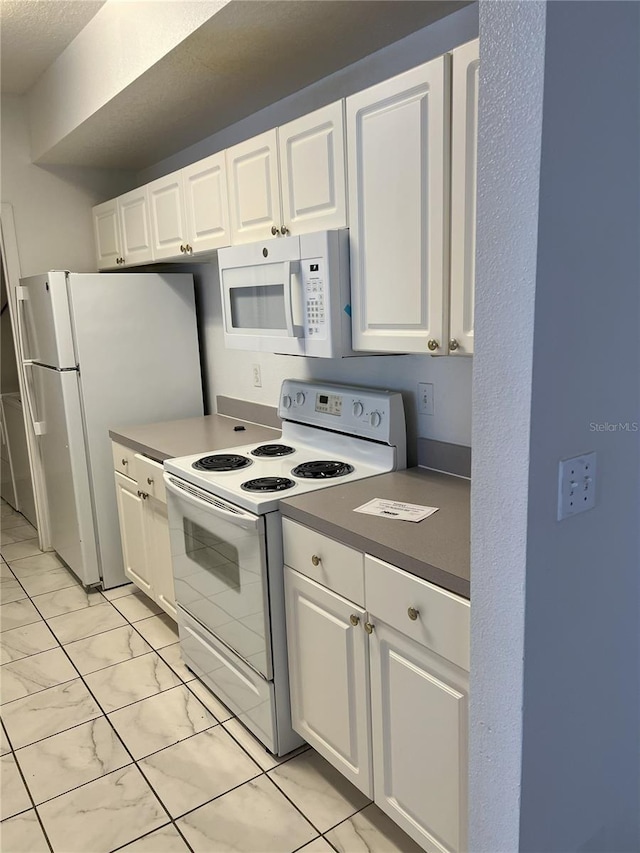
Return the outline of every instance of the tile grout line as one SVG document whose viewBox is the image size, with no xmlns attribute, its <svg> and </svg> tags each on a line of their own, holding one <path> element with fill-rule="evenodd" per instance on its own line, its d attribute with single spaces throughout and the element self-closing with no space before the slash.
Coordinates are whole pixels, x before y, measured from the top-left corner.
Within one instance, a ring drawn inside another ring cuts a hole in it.
<svg viewBox="0 0 640 853">
<path fill-rule="evenodd" d="M 60 647 L 73 667 L 78 673 L 80 679 L 102 713 L 102 718 L 106 719 L 108 724 L 114 733 L 115 736 L 131 759 L 132 765 L 135 766 L 138 771 L 142 776 L 152 793 L 160 804 L 162 808 L 165 812 L 171 824 L 175 826 L 176 830 L 186 843 L 190 853 L 194 853 L 194 851 L 183 836 L 179 829 L 175 824 L 175 822 L 163 801 L 161 800 L 153 786 L 152 786 L 144 773 L 120 736 L 109 718 L 102 705 L 82 676 L 77 669 L 77 668 L 69 656 L 64 647 L 56 637 Z M 44 831 L 44 825 L 29 789 L 25 780 L 25 785 L 29 794 L 30 798 L 34 804 L 34 808 Z M 69 790 L 76 790 L 91 782 L 88 782 Z M 110 774 L 104 774 L 103 776 L 99 776 L 98 779 L 104 778 Z M 137 838 L 129 840 L 127 843 L 133 843 Z M 68 791 L 58 795 L 59 797 L 70 792 Z M 53 847 L 50 843 L 50 847 L 53 852 Z M 16 765 L 18 765 L 18 761 L 16 757 Z M 48 834 L 46 837 L 49 844 Z M 111 772 L 118 772 L 116 769 Z M 97 717 L 93 719 L 101 719 Z M 21 775 L 22 775 L 21 767 L 20 769 Z M 37 605 L 34 605 L 38 610 Z M 47 740 L 45 738 L 41 740 Z M 130 766 L 129 764 L 124 766 Z M 55 797 L 50 799 L 56 799 Z M 168 824 L 162 824 L 165 826 Z M 51 800 L 45 801 L 50 802 Z M 94 779 L 93 781 L 98 781 Z M 159 829 L 163 827 L 158 827 Z M 15 752 L 14 757 L 15 759 Z"/>
<path fill-rule="evenodd" d="M 45 829 L 43 822 L 35 804 L 35 800 L 30 789 L 22 769 L 17 758 L 14 748 L 8 733 L 3 723 L 4 732 L 10 747 L 12 757 L 25 787 L 28 796 L 32 804 L 32 807 L 42 831 L 46 842 L 49 847 L 49 850 L 53 853 L 53 847 L 50 841 L 48 834 Z M 31 809 L 18 813 L 23 814 Z M 2 821 L 3 822 L 12 818 L 7 818 Z M 19 815 L 14 815 L 10 817 L 15 817 Z"/>
<path fill-rule="evenodd" d="M 317 838 L 322 838 L 334 849 L 336 848 L 325 837 L 325 833 L 319 830 L 318 828 L 304 812 L 291 799 L 280 787 L 275 780 L 268 775 L 271 770 L 275 770 L 279 767 L 306 751 L 298 752 L 291 757 L 279 762 L 273 767 L 268 770 L 263 769 L 259 763 L 253 757 L 249 752 L 232 733 L 227 730 L 223 723 L 239 719 L 234 715 L 225 720 L 219 720 L 213 712 L 209 710 L 205 704 L 189 687 L 190 682 L 185 682 L 181 677 L 160 654 L 160 650 L 174 644 L 170 643 L 157 648 L 153 646 L 149 642 L 136 627 L 135 623 L 130 621 L 128 617 L 119 610 L 113 603 L 113 601 L 103 596 L 105 603 L 109 603 L 124 619 L 128 626 L 134 629 L 139 637 L 150 646 L 150 651 L 127 660 L 131 660 L 147 655 L 154 651 L 160 659 L 179 680 L 181 683 L 173 687 L 185 686 L 189 692 L 205 709 L 217 722 L 200 732 L 195 732 L 187 737 L 180 740 L 175 743 L 159 749 L 140 759 L 136 759 L 131 752 L 120 736 L 109 716 L 109 713 L 114 713 L 125 708 L 130 707 L 154 696 L 168 692 L 173 688 L 169 688 L 156 694 L 140 699 L 107 713 L 85 680 L 84 675 L 80 673 L 77 667 L 66 650 L 65 646 L 58 638 L 52 630 L 48 622 L 48 618 L 43 616 L 36 603 L 31 596 L 27 596 L 53 635 L 58 645 L 63 651 L 73 667 L 78 673 L 79 678 L 96 703 L 102 714 L 102 717 L 106 719 L 109 725 L 114 732 L 115 736 L 122 745 L 125 751 L 131 760 L 131 764 L 126 766 L 130 766 L 134 765 L 142 776 L 149 788 L 164 810 L 169 818 L 170 824 L 174 826 L 179 835 L 187 845 L 188 849 L 192 851 L 191 847 L 175 822 L 198 810 L 242 786 L 248 782 L 256 780 L 262 776 L 266 776 L 276 789 L 293 807 L 318 834 Z M 242 750 L 252 761 L 255 764 L 259 771 L 255 776 L 224 792 L 189 810 L 176 818 L 173 818 L 168 809 L 147 777 L 138 762 L 142 760 L 186 741 L 198 734 L 215 728 L 217 726 L 222 726 L 226 733 Z M 79 638 L 76 640 L 71 640 L 67 645 L 87 639 L 99 636 L 103 633 L 107 633 L 113 630 L 118 630 L 118 628 L 111 628 L 86 637 Z M 366 805 L 356 811 L 351 815 L 326 830 L 326 832 L 330 832 L 338 826 L 347 821 L 360 811 L 367 807 L 371 803 L 367 803 Z M 87 784 L 89 784 L 96 779 L 74 787 L 46 801 L 48 802 L 80 788 Z M 149 835 L 157 830 L 151 830 L 150 832 L 129 841 L 114 850 L 119 850 L 123 847 Z M 32 797 L 25 780 L 25 785 L 29 794 L 29 796 L 33 803 L 38 819 L 44 830 L 43 824 Z M 68 731 L 81 725 L 100 719 L 100 717 L 96 717 L 91 720 L 83 722 L 63 731 Z M 125 662 L 126 660 L 109 665 L 98 670 L 94 670 L 94 672 L 101 671 Z M 158 614 L 152 614 L 141 619 L 135 621 L 140 622 L 162 614 L 162 612 Z M 40 743 L 47 739 L 61 733 L 54 734 L 33 743 Z M 10 741 L 10 746 L 15 759 L 15 752 Z M 103 776 L 99 776 L 98 779 L 104 778 L 111 774 L 104 774 Z M 84 608 L 78 608 L 78 610 L 90 609 L 90 605 Z M 79 612 L 77 611 L 68 611 L 68 613 Z M 179 643 L 179 637 L 175 642 Z M 118 772 L 118 769 L 110 772 Z M 60 683 L 70 683 L 68 681 Z M 21 777 L 23 775 L 20 768 Z M 58 614 L 62 616 L 67 614 Z M 124 625 L 117 627 L 126 627 Z M 93 673 L 87 673 L 88 676 Z M 38 693 L 44 691 L 35 691 Z M 64 589 L 69 587 L 61 587 Z M 43 595 L 48 593 L 40 593 Z M 16 766 L 18 762 L 16 758 Z M 167 826 L 167 823 L 162 826 Z M 128 596 L 122 596 L 123 598 Z M 162 827 L 158 827 L 160 830 Z"/>
</svg>

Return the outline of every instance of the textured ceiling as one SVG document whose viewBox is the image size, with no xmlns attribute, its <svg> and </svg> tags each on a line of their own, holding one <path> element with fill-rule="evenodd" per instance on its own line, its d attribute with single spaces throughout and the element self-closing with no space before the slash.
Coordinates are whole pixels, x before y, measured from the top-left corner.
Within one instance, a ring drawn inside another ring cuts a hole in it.
<svg viewBox="0 0 640 853">
<path fill-rule="evenodd" d="M 470 0 L 231 0 L 195 32 L 94 112 L 76 124 L 64 137 L 37 158 L 37 162 L 141 170 L 400 39 L 469 4 Z M 27 92 L 48 67 L 99 10 L 105 0 L 0 0 L 2 91 L 19 94 Z M 118 57 L 123 45 L 113 44 L 108 55 Z M 60 92 L 60 108 L 64 110 L 65 92 Z M 145 32 L 133 33 L 134 38 L 144 39 Z M 125 50 L 122 63 L 129 57 Z"/>
<path fill-rule="evenodd" d="M 22 94 L 29 90 L 47 68 L 93 17 L 106 0 L 0 0 L 0 84 L 2 93 Z"/>
</svg>

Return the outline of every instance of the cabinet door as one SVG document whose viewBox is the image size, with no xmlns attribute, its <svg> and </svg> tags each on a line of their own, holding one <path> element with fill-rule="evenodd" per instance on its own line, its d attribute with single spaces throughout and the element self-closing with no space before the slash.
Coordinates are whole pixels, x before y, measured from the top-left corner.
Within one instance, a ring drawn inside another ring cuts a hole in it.
<svg viewBox="0 0 640 853">
<path fill-rule="evenodd" d="M 133 481 L 119 473 L 115 471 L 116 494 L 125 572 L 129 579 L 148 595 L 153 596 L 146 551 L 144 511 L 143 501 L 139 494 L 137 481 Z"/>
<path fill-rule="evenodd" d="M 468 673 L 378 620 L 371 615 L 374 631 L 370 637 L 373 752 L 375 783 L 375 802 L 382 809 L 425 849 L 431 853 L 466 850 L 467 778 Z"/>
<path fill-rule="evenodd" d="M 231 241 L 229 222 L 229 209 L 225 152 L 221 151 L 182 170 L 187 222 L 188 243 L 194 253 L 213 250 L 230 245 Z"/>
<path fill-rule="evenodd" d="M 150 495 L 145 503 L 146 538 L 148 545 L 149 561 L 151 569 L 154 597 L 156 601 L 173 619 L 177 620 L 169 530 L 169 526 L 166 503 L 160 501 Z"/>
<path fill-rule="evenodd" d="M 446 354 L 445 327 L 448 237 L 449 138 L 448 77 L 448 57 L 441 57 L 346 99 L 347 121 L 353 349 Z"/>
<path fill-rule="evenodd" d="M 479 41 L 475 40 L 453 51 L 452 88 L 452 125 L 451 196 L 450 339 L 455 343 L 450 351 L 456 354 L 472 354 L 474 339 L 474 310 L 476 209 L 477 153 L 479 50 Z"/>
<path fill-rule="evenodd" d="M 280 229 L 282 222 L 280 203 L 277 144 L 277 133 L 274 129 L 226 150 L 229 190 L 230 213 L 232 244 L 256 241 L 275 236 L 271 229 Z"/>
<path fill-rule="evenodd" d="M 283 215 L 283 222 L 292 235 L 347 226 L 345 151 L 343 111 L 343 102 L 339 101 L 289 123 L 278 129 Z"/>
<path fill-rule="evenodd" d="M 184 256 L 185 247 L 187 243 L 187 235 L 184 207 L 182 176 L 180 172 L 176 172 L 155 181 L 147 185 L 151 226 L 153 257 L 157 260 Z"/>
<path fill-rule="evenodd" d="M 122 242 L 123 255 L 126 265 L 144 263 L 153 260 L 149 216 L 147 187 L 145 186 L 118 197 L 118 212 Z"/>
<path fill-rule="evenodd" d="M 364 610 L 285 566 L 285 596 L 292 721 L 293 728 L 357 787 L 368 796 L 372 796 L 368 660 L 367 637 L 363 627 L 367 617 Z"/>
<path fill-rule="evenodd" d="M 118 213 L 118 202 L 116 198 L 94 207 L 93 212 L 94 235 L 96 248 L 96 261 L 98 270 L 111 268 L 117 266 L 117 260 L 121 257 L 122 251 Z"/>
</svg>

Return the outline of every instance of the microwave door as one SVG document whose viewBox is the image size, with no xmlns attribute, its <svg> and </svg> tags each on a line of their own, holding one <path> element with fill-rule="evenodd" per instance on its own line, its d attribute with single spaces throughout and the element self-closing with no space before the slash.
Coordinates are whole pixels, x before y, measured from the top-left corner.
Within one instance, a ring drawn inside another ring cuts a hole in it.
<svg viewBox="0 0 640 853">
<path fill-rule="evenodd" d="M 240 267 L 222 268 L 221 273 L 225 344 L 230 348 L 289 354 L 304 354 L 304 336 L 302 296 L 299 260 L 283 260 L 276 263 L 257 264 Z"/>
</svg>

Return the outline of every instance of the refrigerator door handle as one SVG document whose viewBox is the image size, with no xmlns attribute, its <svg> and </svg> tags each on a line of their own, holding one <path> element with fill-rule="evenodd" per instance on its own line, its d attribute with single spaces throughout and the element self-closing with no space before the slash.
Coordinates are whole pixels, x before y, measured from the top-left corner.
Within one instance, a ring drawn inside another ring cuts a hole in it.
<svg viewBox="0 0 640 853">
<path fill-rule="evenodd" d="M 19 285 L 15 288 L 17 303 L 17 326 L 20 355 L 20 358 L 25 361 L 30 359 L 27 349 L 24 333 L 24 318 L 25 304 L 29 298 L 29 292 L 27 287 Z"/>
<path fill-rule="evenodd" d="M 32 399 L 32 388 L 33 384 L 32 375 L 33 362 L 24 362 L 23 364 L 25 371 L 25 387 L 27 407 L 35 435 L 39 436 L 46 433 L 46 421 L 36 421 L 35 416 L 35 410 Z"/>
</svg>

